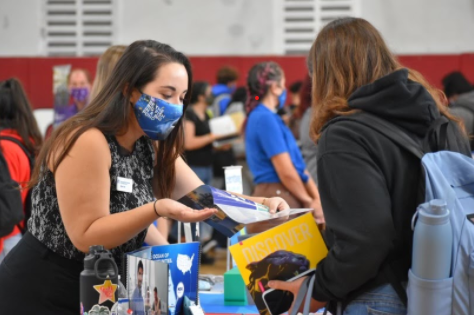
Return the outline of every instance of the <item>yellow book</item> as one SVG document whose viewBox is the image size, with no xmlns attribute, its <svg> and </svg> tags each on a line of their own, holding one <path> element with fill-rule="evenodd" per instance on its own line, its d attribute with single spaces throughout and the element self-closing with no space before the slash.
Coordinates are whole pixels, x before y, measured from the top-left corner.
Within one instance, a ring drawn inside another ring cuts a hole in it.
<svg viewBox="0 0 474 315">
<path fill-rule="evenodd" d="M 231 246 L 230 250 L 245 283 L 261 315 L 269 315 L 262 298 L 263 291 L 268 290 L 267 282 L 271 280 L 287 280 L 311 269 L 315 269 L 318 263 L 327 255 L 328 251 L 317 226 L 311 213 L 308 213 L 299 217 Z"/>
</svg>

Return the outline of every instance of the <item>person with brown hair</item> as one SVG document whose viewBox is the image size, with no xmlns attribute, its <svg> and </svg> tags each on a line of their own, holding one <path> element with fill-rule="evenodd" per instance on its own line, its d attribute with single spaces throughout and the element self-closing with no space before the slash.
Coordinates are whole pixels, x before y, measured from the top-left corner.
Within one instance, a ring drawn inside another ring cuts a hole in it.
<svg viewBox="0 0 474 315">
<path fill-rule="evenodd" d="M 25 186 L 29 182 L 32 173 L 31 164 L 41 147 L 43 140 L 40 132 L 30 104 L 21 82 L 16 77 L 0 82 L 0 153 L 5 159 L 11 179 L 22 186 L 21 195 L 21 199 L 26 220 L 28 220 L 31 203 L 29 191 Z M 0 264 L 5 257 L 21 239 L 21 230 L 25 229 L 26 221 L 24 220 L 19 225 L 14 227 L 12 232 L 8 235 L 4 237 L 0 237 Z"/>
<path fill-rule="evenodd" d="M 419 184 L 422 177 L 420 160 L 362 119 L 372 114 L 398 127 L 416 141 L 422 141 L 434 127 L 433 123 L 443 116 L 448 118 L 448 150 L 470 155 L 467 138 L 458 120 L 451 115 L 441 101 L 442 92 L 436 90 L 417 72 L 403 67 L 394 57 L 387 47 L 379 32 L 368 21 L 358 18 L 342 18 L 334 21 L 325 26 L 318 35 L 310 51 L 309 66 L 312 77 L 313 122 L 311 128 L 314 139 L 318 141 L 318 181 L 321 199 L 327 226 L 325 236 L 329 251 L 328 256 L 317 265 L 311 311 L 315 311 L 329 302 L 328 309 L 333 314 L 406 314 L 405 287 L 411 262 L 413 234 L 410 223 L 418 205 Z M 303 278 L 291 283 L 270 282 L 269 287 L 290 291 L 296 294 Z"/>
<path fill-rule="evenodd" d="M 55 115 L 53 125 L 48 126 L 45 139 L 49 138 L 54 129 L 56 129 L 65 121 L 83 110 L 88 104 L 90 100 L 90 94 L 92 83 L 92 77 L 87 69 L 79 68 L 74 68 L 69 73 L 67 81 L 69 95 L 71 102 L 66 106 L 55 106 Z"/>
<path fill-rule="evenodd" d="M 96 75 L 94 81 L 91 92 L 90 99 L 94 99 L 102 88 L 112 72 L 113 69 L 124 52 L 127 46 L 123 45 L 115 45 L 111 46 L 102 54 L 97 63 Z"/>
<path fill-rule="evenodd" d="M 70 94 L 73 99 L 76 112 L 82 111 L 88 104 L 90 100 L 90 95 L 92 83 L 92 78 L 88 70 L 80 68 L 72 69 L 68 77 L 68 87 Z"/>
<path fill-rule="evenodd" d="M 212 87 L 212 92 L 214 99 L 212 106 L 213 117 L 217 117 L 224 114 L 232 98 L 232 94 L 235 90 L 238 77 L 239 77 L 238 72 L 236 69 L 230 66 L 224 66 L 218 70 L 217 75 L 217 84 Z"/>
<path fill-rule="evenodd" d="M 90 247 L 99 244 L 108 249 L 122 272 L 123 254 L 140 248 L 151 233 L 158 233 L 149 226 L 161 216 L 185 222 L 197 222 L 211 217 L 218 211 L 214 209 L 192 210 L 177 200 L 203 184 L 181 157 L 184 145 L 183 114 L 189 104 L 192 75 L 191 65 L 188 58 L 168 45 L 151 40 L 133 42 L 121 57 L 106 84 L 89 106 L 60 126 L 42 148 L 38 156 L 30 185 L 34 187 L 32 197 L 32 211 L 27 233 L 0 266 L 0 309 L 5 313 L 15 313 L 21 303 L 23 313 L 40 314 L 76 314 L 79 310 L 79 276 L 83 268 L 83 260 Z M 264 200 L 272 212 L 287 209 L 288 205 L 280 198 Z M 263 198 L 250 198 L 256 202 L 264 202 Z"/>
</svg>

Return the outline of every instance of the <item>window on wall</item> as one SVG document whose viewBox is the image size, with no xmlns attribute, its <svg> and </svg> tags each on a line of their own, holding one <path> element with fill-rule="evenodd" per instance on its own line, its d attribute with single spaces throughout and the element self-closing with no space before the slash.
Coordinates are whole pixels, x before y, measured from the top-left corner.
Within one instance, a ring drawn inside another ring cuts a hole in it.
<svg viewBox="0 0 474 315">
<path fill-rule="evenodd" d="M 44 54 L 48 56 L 93 56 L 102 54 L 108 47 L 114 43 L 114 29 L 116 22 L 116 0 L 44 0 L 43 21 L 43 37 L 44 41 L 43 48 Z"/>
<path fill-rule="evenodd" d="M 284 50 L 285 54 L 292 55 L 307 54 L 319 30 L 328 23 L 338 18 L 352 16 L 360 16 L 359 4 L 360 0 L 283 0 L 283 20 L 284 31 L 283 29 Z"/>
</svg>

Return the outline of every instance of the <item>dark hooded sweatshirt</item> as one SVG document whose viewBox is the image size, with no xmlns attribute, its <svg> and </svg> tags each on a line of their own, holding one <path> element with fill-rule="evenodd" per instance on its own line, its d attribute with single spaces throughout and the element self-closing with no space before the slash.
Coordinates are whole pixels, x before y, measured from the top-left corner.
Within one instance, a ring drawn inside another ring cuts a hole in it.
<svg viewBox="0 0 474 315">
<path fill-rule="evenodd" d="M 320 197 L 327 225 L 326 241 L 330 250 L 328 256 L 318 265 L 313 296 L 318 301 L 342 301 L 344 306 L 360 294 L 388 282 L 384 268 L 388 263 L 401 282 L 406 281 L 411 262 L 412 240 L 410 221 L 416 209 L 421 172 L 421 163 L 419 159 L 370 127 L 359 122 L 335 118 L 325 125 L 320 139 L 317 165 Z M 430 125 L 440 114 L 432 97 L 423 86 L 408 79 L 408 71 L 404 69 L 394 72 L 370 84 L 357 89 L 349 98 L 348 103 L 351 108 L 370 113 L 395 124 L 415 139 L 423 139 Z M 449 129 L 454 135 L 455 141 L 449 144 L 450 150 L 470 155 L 469 145 L 466 137 L 462 135 L 455 123 L 450 123 Z"/>
</svg>

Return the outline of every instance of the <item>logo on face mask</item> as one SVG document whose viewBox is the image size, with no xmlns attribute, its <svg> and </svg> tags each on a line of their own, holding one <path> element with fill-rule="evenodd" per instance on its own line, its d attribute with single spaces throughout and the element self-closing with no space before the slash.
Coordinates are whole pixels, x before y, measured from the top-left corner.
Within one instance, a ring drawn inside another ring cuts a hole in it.
<svg viewBox="0 0 474 315">
<path fill-rule="evenodd" d="M 183 105 L 171 104 L 165 101 L 146 94 L 142 94 L 139 100 L 134 104 L 134 112 L 140 126 L 147 136 L 154 140 L 165 140 L 172 131 L 175 125 L 183 115 Z"/>
<path fill-rule="evenodd" d="M 154 99 L 150 99 L 147 106 L 145 108 L 142 113 L 145 116 L 152 120 L 155 120 L 162 121 L 165 117 L 164 113 L 165 109 L 164 107 L 157 106 L 154 101 Z"/>
</svg>

